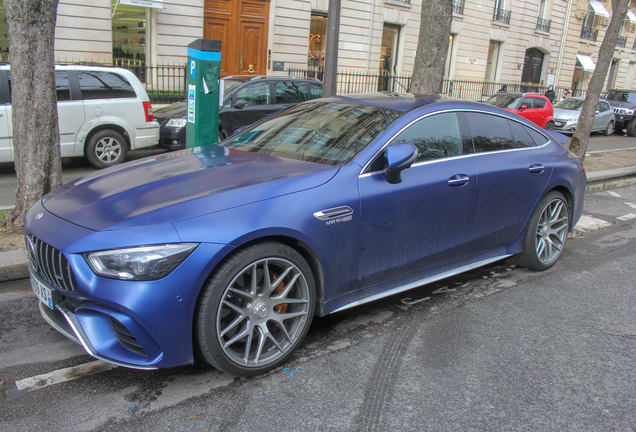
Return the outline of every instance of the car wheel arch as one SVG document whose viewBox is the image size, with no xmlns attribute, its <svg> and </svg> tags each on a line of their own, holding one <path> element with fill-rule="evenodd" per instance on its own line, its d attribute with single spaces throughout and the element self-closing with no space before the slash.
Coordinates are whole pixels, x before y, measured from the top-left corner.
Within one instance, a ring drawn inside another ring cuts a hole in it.
<svg viewBox="0 0 636 432">
<path fill-rule="evenodd" d="M 127 150 L 131 151 L 131 147 L 130 136 L 127 131 L 124 127 L 114 124 L 101 124 L 96 126 L 87 133 L 84 139 L 83 146 L 84 155 L 88 154 L 87 153 L 87 147 L 90 140 L 93 135 L 103 130 L 107 130 L 108 129 L 113 130 L 121 134 L 125 138 L 126 142 Z"/>
</svg>

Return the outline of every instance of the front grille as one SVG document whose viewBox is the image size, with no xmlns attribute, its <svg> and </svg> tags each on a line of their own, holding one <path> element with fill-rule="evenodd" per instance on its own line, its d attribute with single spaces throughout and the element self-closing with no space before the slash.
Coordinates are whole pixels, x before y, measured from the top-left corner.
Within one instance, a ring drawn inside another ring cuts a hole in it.
<svg viewBox="0 0 636 432">
<path fill-rule="evenodd" d="M 109 317 L 114 331 L 117 338 L 122 346 L 133 352 L 141 355 L 147 357 L 147 356 L 141 345 L 128 329 L 120 322 L 113 317 Z"/>
<path fill-rule="evenodd" d="M 37 238 L 29 233 L 25 233 L 26 243 L 30 261 L 33 268 L 37 273 L 41 277 L 54 286 L 59 288 L 64 291 L 74 292 L 77 288 L 77 283 L 72 269 L 67 259 L 60 251 Z"/>
</svg>

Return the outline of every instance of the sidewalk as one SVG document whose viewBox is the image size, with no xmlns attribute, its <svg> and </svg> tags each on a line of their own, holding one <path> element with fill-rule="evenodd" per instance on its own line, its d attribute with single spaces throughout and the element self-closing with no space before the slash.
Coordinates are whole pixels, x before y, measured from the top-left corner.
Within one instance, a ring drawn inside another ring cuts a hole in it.
<svg viewBox="0 0 636 432">
<path fill-rule="evenodd" d="M 0 284 L 6 282 L 28 278 L 28 261 L 22 234 L 14 234 L 8 237 L 4 234 L 0 238 Z M 630 166 L 614 169 L 587 173 L 588 184 L 585 192 L 594 192 L 616 188 L 629 185 L 636 184 L 636 166 Z M 609 224 L 605 225 L 599 220 L 583 216 L 575 228 L 573 234 L 575 237 L 583 235 L 587 232 L 595 231 L 603 228 Z M 621 159 L 625 161 L 626 157 Z"/>
</svg>

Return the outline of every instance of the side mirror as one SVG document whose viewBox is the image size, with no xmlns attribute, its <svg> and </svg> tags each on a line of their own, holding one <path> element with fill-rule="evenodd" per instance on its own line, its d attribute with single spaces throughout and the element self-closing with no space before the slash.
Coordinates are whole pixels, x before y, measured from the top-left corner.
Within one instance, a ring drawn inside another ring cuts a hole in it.
<svg viewBox="0 0 636 432">
<path fill-rule="evenodd" d="M 385 153 L 386 162 L 385 175 L 389 183 L 396 184 L 401 182 L 401 172 L 411 166 L 416 159 L 418 154 L 417 148 L 412 143 L 399 143 L 390 145 L 386 148 Z"/>
<path fill-rule="evenodd" d="M 598 110 L 596 110 L 596 114 L 599 114 L 601 112 Z"/>
<path fill-rule="evenodd" d="M 241 100 L 236 100 L 238 101 L 234 104 L 234 108 L 239 109 L 241 109 L 248 105 L 248 103 L 246 100 L 240 99 Z"/>
<path fill-rule="evenodd" d="M 528 108 L 527 105 L 522 105 L 521 107 L 521 111 L 523 111 Z"/>
</svg>

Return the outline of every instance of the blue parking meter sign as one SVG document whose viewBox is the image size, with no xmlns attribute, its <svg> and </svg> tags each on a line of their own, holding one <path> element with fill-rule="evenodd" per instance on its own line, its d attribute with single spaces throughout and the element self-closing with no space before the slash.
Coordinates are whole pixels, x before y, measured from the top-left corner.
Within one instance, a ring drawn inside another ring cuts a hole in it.
<svg viewBox="0 0 636 432">
<path fill-rule="evenodd" d="M 190 73 L 192 77 L 192 78 L 196 79 L 196 61 L 193 59 L 191 59 L 190 62 Z"/>
</svg>

